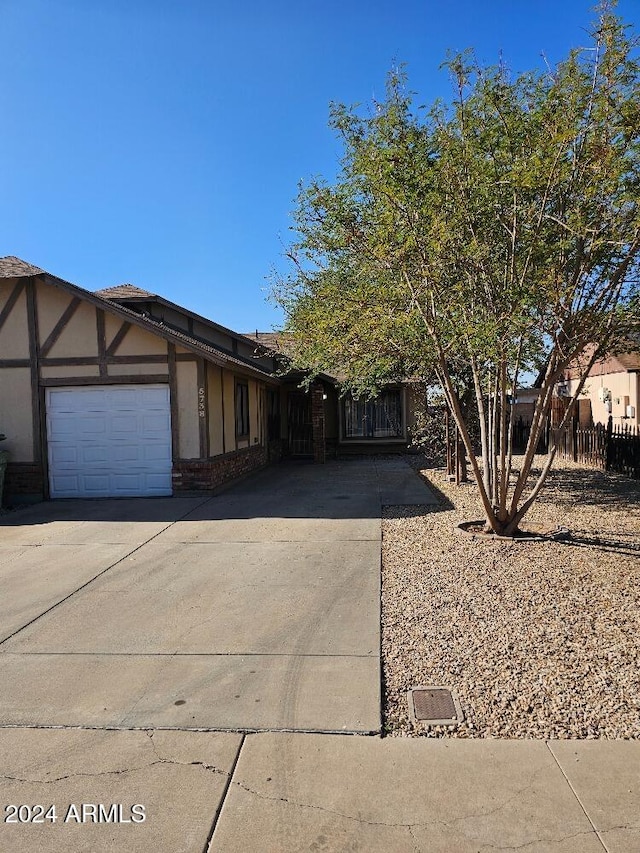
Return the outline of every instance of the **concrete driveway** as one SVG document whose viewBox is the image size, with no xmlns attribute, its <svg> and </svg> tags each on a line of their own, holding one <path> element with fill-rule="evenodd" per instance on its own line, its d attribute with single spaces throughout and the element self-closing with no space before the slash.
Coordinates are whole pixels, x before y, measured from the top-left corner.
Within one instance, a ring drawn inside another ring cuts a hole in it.
<svg viewBox="0 0 640 853">
<path fill-rule="evenodd" d="M 347 737 L 327 732 L 374 733 L 380 726 L 379 613 L 380 504 L 435 502 L 430 492 L 402 461 L 378 460 L 270 470 L 219 497 L 50 503 L 3 518 L 0 530 L 0 850 L 15 853 L 158 853 L 296 853 L 300 851 L 461 851 L 524 849 L 544 853 L 633 853 L 640 849 L 640 742 L 565 742 Z"/>
<path fill-rule="evenodd" d="M 357 732 L 372 732 L 380 729 L 379 588 L 381 503 L 424 502 L 433 496 L 404 462 L 355 460 L 318 466 L 292 465 L 268 470 L 215 497 L 57 502 L 44 504 L 9 516 L 0 528 L 0 677 L 4 686 L 0 699 L 0 725 Z"/>
</svg>

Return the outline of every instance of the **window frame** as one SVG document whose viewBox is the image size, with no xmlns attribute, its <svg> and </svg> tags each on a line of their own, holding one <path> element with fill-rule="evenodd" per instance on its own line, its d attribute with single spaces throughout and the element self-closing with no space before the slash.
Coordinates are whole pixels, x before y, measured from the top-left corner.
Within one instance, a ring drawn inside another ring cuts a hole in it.
<svg viewBox="0 0 640 853">
<path fill-rule="evenodd" d="M 248 381 L 235 380 L 234 407 L 235 434 L 236 440 L 246 440 L 250 439 L 250 418 L 249 395 L 249 386 Z M 247 430 L 241 431 L 245 426 Z"/>
<path fill-rule="evenodd" d="M 403 388 L 386 388 L 377 397 L 370 400 L 360 400 L 350 397 L 343 398 L 342 403 L 341 432 L 343 441 L 352 442 L 401 442 L 405 440 L 406 433 L 405 422 L 405 412 L 406 400 Z M 384 398 L 392 395 L 396 398 L 393 405 L 399 418 L 394 434 L 379 434 L 384 431 L 376 426 L 380 417 L 379 407 L 386 407 Z M 361 429 L 354 433 L 353 428 L 357 424 L 362 424 Z M 352 414 L 347 413 L 350 406 L 354 409 Z M 348 430 L 350 420 L 352 429 Z"/>
</svg>

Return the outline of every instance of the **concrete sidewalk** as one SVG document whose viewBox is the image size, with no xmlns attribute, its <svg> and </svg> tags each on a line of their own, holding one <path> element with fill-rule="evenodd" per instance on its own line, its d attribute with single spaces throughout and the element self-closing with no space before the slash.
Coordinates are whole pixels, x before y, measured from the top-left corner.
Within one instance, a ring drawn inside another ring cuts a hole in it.
<svg viewBox="0 0 640 853">
<path fill-rule="evenodd" d="M 117 731 L 0 729 L 0 797 L 4 804 L 55 806 L 55 820 L 0 824 L 0 849 L 12 853 L 81 853 L 165 853 L 295 853 L 303 851 L 390 853 L 474 853 L 493 850 L 525 850 L 534 853 L 636 853 L 640 848 L 640 742 L 563 742 L 390 738 L 279 733 L 241 734 L 174 731 Z M 144 822 L 132 821 L 133 805 L 144 807 Z M 120 822 L 96 821 L 110 811 Z"/>
</svg>

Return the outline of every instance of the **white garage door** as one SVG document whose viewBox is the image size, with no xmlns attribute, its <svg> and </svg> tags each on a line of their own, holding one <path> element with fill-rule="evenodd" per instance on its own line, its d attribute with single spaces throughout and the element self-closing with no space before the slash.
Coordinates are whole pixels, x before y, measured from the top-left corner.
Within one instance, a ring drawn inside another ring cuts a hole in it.
<svg viewBox="0 0 640 853">
<path fill-rule="evenodd" d="M 168 495 L 172 494 L 171 479 L 172 458 L 169 389 L 167 385 L 94 386 L 46 389 L 46 406 L 50 492 L 52 498 Z"/>
</svg>

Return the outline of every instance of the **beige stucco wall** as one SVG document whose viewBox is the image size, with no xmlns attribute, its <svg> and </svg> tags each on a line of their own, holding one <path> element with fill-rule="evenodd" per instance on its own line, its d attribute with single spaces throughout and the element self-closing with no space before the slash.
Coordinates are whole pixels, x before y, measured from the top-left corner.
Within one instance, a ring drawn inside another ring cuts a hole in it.
<svg viewBox="0 0 640 853">
<path fill-rule="evenodd" d="M 226 370 L 223 371 L 224 394 L 224 405 L 225 409 L 224 414 L 225 422 L 226 452 L 236 449 L 235 424 L 235 387 L 233 374 Z"/>
<path fill-rule="evenodd" d="M 7 440 L 1 443 L 0 449 L 11 452 L 11 462 L 33 462 L 33 430 L 30 368 L 5 368 L 0 370 L 0 431 L 7 436 Z"/>
<path fill-rule="evenodd" d="M 92 304 L 82 301 L 47 355 L 52 358 L 91 356 L 98 356 L 96 310 Z M 71 301 L 71 295 L 53 286 L 39 283 L 36 290 L 39 336 L 40 342 L 44 343 Z"/>
<path fill-rule="evenodd" d="M 122 342 L 117 350 L 117 355 L 120 356 L 130 355 L 167 354 L 167 344 L 165 340 L 151 333 L 132 325 Z"/>
<path fill-rule="evenodd" d="M 606 424 L 610 413 L 613 418 L 613 424 L 617 426 L 624 425 L 640 425 L 640 420 L 639 403 L 640 405 L 638 374 L 629 372 L 620 372 L 588 377 L 581 397 L 591 399 L 591 410 L 594 423 Z M 610 412 L 604 402 L 599 399 L 599 392 L 601 388 L 607 388 L 611 393 L 611 408 Z M 625 419 L 627 402 L 635 408 L 635 415 L 633 419 Z M 568 390 L 570 394 L 574 391 L 578 380 L 568 380 Z"/>
<path fill-rule="evenodd" d="M 183 459 L 200 458 L 198 401 L 197 367 L 195 362 L 177 362 L 176 366 L 177 382 L 177 392 L 179 435 L 179 457 Z"/>
<path fill-rule="evenodd" d="M 38 319 L 39 338 L 40 344 L 44 342 L 73 298 L 70 294 L 58 288 L 38 281 L 35 286 L 36 300 Z"/>
<path fill-rule="evenodd" d="M 24 289 L 0 331 L 0 358 L 29 358 L 29 344 L 27 320 L 26 297 Z M 13 279 L 0 282 L 0 310 L 2 309 L 14 289 L 16 283 Z"/>
<path fill-rule="evenodd" d="M 147 364 L 144 363 L 140 364 L 109 364 L 107 369 L 109 376 L 158 374 L 167 376 L 168 368 L 167 364 L 159 363 L 151 363 Z"/>
<path fill-rule="evenodd" d="M 63 378 L 91 376 L 97 378 L 99 375 L 99 369 L 98 365 L 72 365 L 70 366 L 52 366 L 54 367 L 41 366 L 41 376 L 46 379 L 51 378 Z"/>
<path fill-rule="evenodd" d="M 105 338 L 107 349 L 124 322 L 123 320 L 105 311 Z M 129 332 L 131 332 L 130 328 Z"/>
<path fill-rule="evenodd" d="M 207 364 L 208 395 L 209 433 L 209 441 L 210 445 L 209 450 L 211 456 L 222 454 L 225 450 L 223 438 L 223 428 L 222 381 L 221 368 L 213 364 Z"/>
</svg>

